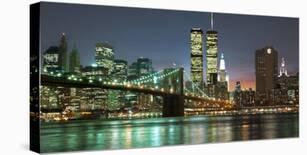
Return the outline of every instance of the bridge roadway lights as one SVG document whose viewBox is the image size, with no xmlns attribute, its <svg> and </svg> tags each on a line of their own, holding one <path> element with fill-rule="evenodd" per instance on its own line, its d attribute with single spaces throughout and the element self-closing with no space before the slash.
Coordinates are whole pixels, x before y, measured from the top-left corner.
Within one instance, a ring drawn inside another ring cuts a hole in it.
<svg viewBox="0 0 307 155">
<path fill-rule="evenodd" d="M 163 96 L 163 112 L 162 116 L 165 117 L 175 117 L 184 116 L 184 99 L 183 95 L 179 95 L 177 94 L 175 95 L 167 95 Z"/>
</svg>

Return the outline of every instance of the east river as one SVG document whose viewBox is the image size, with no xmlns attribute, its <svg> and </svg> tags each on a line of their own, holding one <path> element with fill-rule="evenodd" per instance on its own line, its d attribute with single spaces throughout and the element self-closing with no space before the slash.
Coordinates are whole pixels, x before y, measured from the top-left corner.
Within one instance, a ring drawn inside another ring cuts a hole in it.
<svg viewBox="0 0 307 155">
<path fill-rule="evenodd" d="M 220 116 L 199 116 L 187 117 L 165 118 L 140 119 L 128 120 L 84 120 L 58 123 L 54 122 L 41 124 L 41 152 L 77 151 L 82 150 L 96 150 L 119 149 L 134 148 L 153 147 L 171 145 L 193 144 L 238 141 L 249 140 L 296 137 L 299 137 L 299 119 L 298 114 L 263 114 L 261 115 Z"/>
</svg>

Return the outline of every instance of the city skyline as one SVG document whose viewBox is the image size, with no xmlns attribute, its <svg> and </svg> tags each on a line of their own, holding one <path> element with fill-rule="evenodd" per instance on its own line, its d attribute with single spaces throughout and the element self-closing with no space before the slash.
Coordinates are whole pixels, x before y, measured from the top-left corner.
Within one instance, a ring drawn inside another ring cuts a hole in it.
<svg viewBox="0 0 307 155">
<path fill-rule="evenodd" d="M 174 63 L 184 66 L 185 71 L 190 74 L 190 51 L 189 34 L 192 27 L 199 27 L 206 31 L 210 29 L 210 13 L 200 12 L 189 12 L 177 11 L 169 12 L 165 10 L 138 9 L 130 8 L 117 8 L 101 6 L 93 6 L 89 7 L 76 5 L 76 7 L 69 8 L 66 4 L 47 4 L 41 13 L 48 17 L 46 21 L 42 20 L 42 53 L 50 46 L 59 44 L 59 37 L 62 32 L 66 33 L 70 52 L 75 42 L 80 55 L 80 60 L 82 65 L 89 65 L 94 62 L 95 44 L 99 42 L 108 42 L 115 47 L 115 59 L 125 59 L 130 64 L 141 56 L 152 59 L 154 68 L 157 70 L 170 66 Z M 255 50 L 267 46 L 272 46 L 278 51 L 279 55 L 278 59 L 281 61 L 281 57 L 286 57 L 288 74 L 293 74 L 299 70 L 298 65 L 298 19 L 290 18 L 237 15 L 214 13 L 214 26 L 218 32 L 219 42 L 218 49 L 219 55 L 224 52 L 226 66 L 230 79 L 230 90 L 233 90 L 236 81 L 240 81 L 244 89 L 250 87 L 255 88 L 255 75 L 254 58 Z M 93 18 L 84 19 L 82 23 L 78 22 L 77 18 L 82 18 L 84 16 Z M 206 74 L 206 70 L 204 70 L 204 78 Z M 159 15 L 163 13 L 163 18 Z M 129 27 L 128 31 L 124 27 Z M 159 53 L 163 54 L 162 58 Z M 52 14 L 48 13 L 52 10 Z M 69 16 L 70 20 L 66 20 Z M 255 31 L 256 27 L 259 31 Z M 130 36 L 134 36 L 132 40 Z M 204 65 L 206 61 L 204 57 Z"/>
<path fill-rule="evenodd" d="M 30 146 L 33 151 L 45 153 L 65 151 L 123 149 L 178 145 L 183 145 L 281 138 L 299 137 L 300 89 L 299 85 L 298 18 L 272 17 L 215 13 L 118 7 L 42 2 L 30 6 L 30 124 Z"/>
</svg>

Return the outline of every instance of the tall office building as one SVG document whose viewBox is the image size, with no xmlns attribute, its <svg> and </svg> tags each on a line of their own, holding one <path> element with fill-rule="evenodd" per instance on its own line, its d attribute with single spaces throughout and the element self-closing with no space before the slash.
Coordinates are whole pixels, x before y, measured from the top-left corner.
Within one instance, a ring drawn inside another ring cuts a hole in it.
<svg viewBox="0 0 307 155">
<path fill-rule="evenodd" d="M 96 88 L 82 88 L 81 91 L 82 94 L 81 99 L 81 104 L 80 106 L 82 110 L 106 110 L 107 108 L 107 99 L 108 91 L 104 89 Z M 108 75 L 108 69 L 107 69 L 103 67 L 99 67 L 94 65 L 95 66 L 86 66 L 81 69 L 81 72 L 82 76 L 88 78 L 86 79 L 90 79 L 102 81 L 107 81 L 111 78 Z"/>
<path fill-rule="evenodd" d="M 152 60 L 148 58 L 145 58 L 141 57 L 137 59 L 138 69 L 138 76 L 140 77 L 148 75 L 153 73 L 153 71 Z"/>
<path fill-rule="evenodd" d="M 219 66 L 218 76 L 217 89 L 215 93 L 215 96 L 217 99 L 228 100 L 229 98 L 228 88 L 229 84 L 228 73 L 227 75 L 226 69 L 224 57 L 224 56 L 223 52 L 220 57 L 220 61 Z"/>
<path fill-rule="evenodd" d="M 193 83 L 197 85 L 197 87 L 202 88 L 203 82 L 203 31 L 199 28 L 192 28 L 190 32 L 190 36 L 191 52 L 191 79 Z"/>
<path fill-rule="evenodd" d="M 280 103 L 285 104 L 297 104 L 299 101 L 299 84 L 298 86 L 299 78 L 298 73 L 290 75 L 287 71 L 285 59 L 283 58 L 282 58 L 279 70 L 279 74 L 277 78 L 277 88 L 275 88 L 274 92 L 278 92 L 277 97 L 278 98 Z"/>
<path fill-rule="evenodd" d="M 219 67 L 218 81 L 220 82 L 224 82 L 227 81 L 227 74 L 225 65 L 224 54 L 222 53 L 221 55 Z"/>
<path fill-rule="evenodd" d="M 73 73 L 80 73 L 80 56 L 78 51 L 75 45 L 74 46 L 70 54 L 69 61 L 69 71 Z"/>
<path fill-rule="evenodd" d="M 63 72 L 67 72 L 68 70 L 68 65 L 67 50 L 67 42 L 65 33 L 62 33 L 61 36 L 59 47 L 59 65 Z"/>
<path fill-rule="evenodd" d="M 130 66 L 129 64 L 128 71 L 128 80 L 133 80 L 138 78 L 138 67 L 137 62 L 133 62 Z"/>
<path fill-rule="evenodd" d="M 96 63 L 98 67 L 103 67 L 108 69 L 108 73 L 110 74 L 111 73 L 113 69 L 114 57 L 114 49 L 110 44 L 106 43 L 98 43 L 96 44 L 95 53 L 95 57 Z"/>
<path fill-rule="evenodd" d="M 276 83 L 278 72 L 278 52 L 272 47 L 264 47 L 264 48 L 256 50 L 255 55 L 255 64 L 256 70 L 255 68 L 256 74 L 256 92 L 261 93 L 265 93 L 274 89 L 274 87 Z"/>
<path fill-rule="evenodd" d="M 237 107 L 241 107 L 242 106 L 242 102 L 240 101 L 242 101 L 242 97 L 241 86 L 240 81 L 237 81 L 235 87 L 234 96 L 233 97 L 235 104 Z"/>
<path fill-rule="evenodd" d="M 123 82 L 127 81 L 127 79 L 128 65 L 126 60 L 117 59 L 115 60 L 114 61 L 112 75 L 113 82 Z M 108 101 L 109 103 L 108 104 L 116 108 L 123 107 L 125 107 L 126 99 L 125 97 L 127 93 L 126 91 L 113 90 L 109 90 L 108 93 Z"/>
<path fill-rule="evenodd" d="M 134 80 L 138 78 L 138 64 L 137 62 L 133 62 L 133 63 L 129 65 L 128 70 L 128 81 Z M 137 104 L 138 97 L 137 93 L 129 92 L 128 91 L 125 97 L 126 103 L 126 107 L 132 107 L 132 106 Z"/>
<path fill-rule="evenodd" d="M 287 77 L 289 77 L 289 75 L 288 75 L 286 67 L 284 58 L 282 58 L 282 63 L 281 61 L 280 69 L 278 77 L 280 77 L 284 75 Z"/>
<path fill-rule="evenodd" d="M 129 64 L 128 73 L 128 79 L 131 80 L 136 79 L 143 76 L 146 76 L 153 73 L 154 71 L 151 59 L 147 58 L 139 57 L 136 62 L 133 62 L 130 66 Z"/>
<path fill-rule="evenodd" d="M 112 76 L 113 74 L 114 78 L 120 81 L 125 81 L 127 80 L 128 68 L 127 61 L 118 59 L 116 59 L 115 61 L 114 59 L 113 71 Z"/>
<path fill-rule="evenodd" d="M 278 77 L 278 84 L 280 88 L 280 89 L 289 90 L 294 89 L 298 89 L 298 76 L 297 74 L 291 75 L 288 74 L 286 67 L 285 59 L 283 58 L 282 57 L 281 66 L 280 64 L 280 69 Z"/>
<path fill-rule="evenodd" d="M 139 57 L 136 62 L 134 62 L 129 66 L 128 73 L 128 80 L 132 80 L 149 75 L 153 73 L 154 71 L 152 61 L 151 59 L 147 58 Z M 151 100 L 148 99 L 153 98 L 152 95 L 140 94 L 131 92 L 127 92 L 125 98 L 126 102 L 126 106 L 135 106 L 139 108 L 140 110 L 143 109 L 148 106 L 149 104 L 150 106 Z M 150 102 L 146 102 L 149 101 L 150 101 Z"/>
<path fill-rule="evenodd" d="M 138 77 L 143 77 L 152 74 L 154 71 L 151 59 L 147 58 L 146 58 L 141 57 L 137 59 L 137 63 Z M 139 93 L 137 96 L 137 106 L 136 104 L 137 109 L 141 110 L 148 110 L 152 109 L 153 104 L 152 103 L 153 96 L 148 94 L 143 94 Z M 129 102 L 134 102 L 131 100 L 129 100 Z"/>
<path fill-rule="evenodd" d="M 211 29 L 206 32 L 206 60 L 207 64 L 206 73 L 207 84 L 211 84 L 215 85 L 217 81 L 217 76 L 218 68 L 217 70 L 218 48 L 218 32 L 213 29 L 213 15 L 211 12 Z"/>
<path fill-rule="evenodd" d="M 43 72 L 46 73 L 55 73 L 60 71 L 59 64 L 59 48 L 56 46 L 52 46 L 50 47 L 44 52 L 43 57 Z"/>
<path fill-rule="evenodd" d="M 105 67 L 93 66 L 86 66 L 81 69 L 81 74 L 82 76 L 87 78 L 88 79 L 93 79 L 97 80 L 102 79 L 104 81 L 106 81 L 110 79 L 111 78 L 107 76 L 108 74 L 108 69 L 104 68 Z"/>
</svg>

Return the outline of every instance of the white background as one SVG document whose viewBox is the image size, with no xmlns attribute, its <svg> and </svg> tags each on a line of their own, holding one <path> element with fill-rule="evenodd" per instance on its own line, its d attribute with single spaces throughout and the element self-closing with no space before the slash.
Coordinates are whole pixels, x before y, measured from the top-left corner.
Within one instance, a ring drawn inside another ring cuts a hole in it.
<svg viewBox="0 0 307 155">
<path fill-rule="evenodd" d="M 303 0 L 289 0 L 285 1 L 277 0 L 186 0 L 184 1 L 174 0 L 78 0 L 64 0 L 60 2 L 67 2 L 93 4 L 99 4 L 119 6 L 128 6 L 152 8 L 160 8 L 182 10 L 211 11 L 218 12 L 249 14 L 300 17 L 300 23 L 300 106 L 301 104 L 300 113 L 300 138 L 288 139 L 225 143 L 221 144 L 210 144 L 168 147 L 107 151 L 90 151 L 85 154 L 104 154 L 108 155 L 123 154 L 143 155 L 170 154 L 225 154 L 259 155 L 280 154 L 307 154 L 303 152 L 307 146 L 306 140 L 306 110 L 304 105 L 306 104 L 306 83 L 303 79 L 306 73 L 306 68 L 307 62 L 302 59 L 306 56 L 306 39 L 307 17 L 306 5 Z M 38 2 L 33 0 L 1 0 L 0 3 L 0 64 L 0 147 L 0 155 L 11 154 L 35 154 L 28 150 L 29 144 L 29 120 L 28 122 L 29 100 L 29 34 L 29 4 Z M 65 153 L 68 154 L 80 154 L 84 152 Z M 60 1 L 56 0 L 48 0 L 51 1 Z"/>
</svg>

